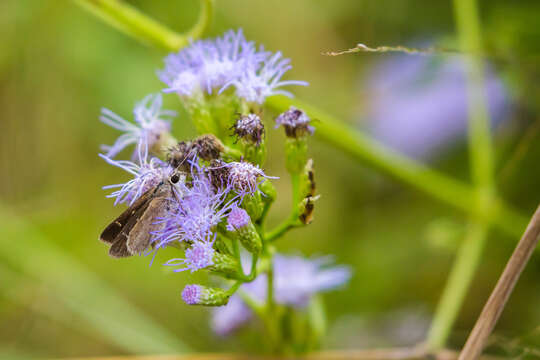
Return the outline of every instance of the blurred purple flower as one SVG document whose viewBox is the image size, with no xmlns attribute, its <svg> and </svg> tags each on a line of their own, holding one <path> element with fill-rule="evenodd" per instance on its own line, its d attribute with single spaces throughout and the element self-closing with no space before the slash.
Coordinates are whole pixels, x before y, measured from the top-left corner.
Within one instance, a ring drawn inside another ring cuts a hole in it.
<svg viewBox="0 0 540 360">
<path fill-rule="evenodd" d="M 115 204 L 124 203 L 129 205 L 133 204 L 142 194 L 151 189 L 170 176 L 173 170 L 168 164 L 162 161 L 157 158 L 153 157 L 148 162 L 148 153 L 146 143 L 143 141 L 137 148 L 138 164 L 131 161 L 117 160 L 112 159 L 102 154 L 98 155 L 110 164 L 119 167 L 133 175 L 134 178 L 122 184 L 117 184 L 105 186 L 102 189 L 120 188 L 106 197 L 116 197 Z"/>
<path fill-rule="evenodd" d="M 395 55 L 375 66 L 368 79 L 366 92 L 369 96 L 367 116 L 370 120 L 371 131 L 376 138 L 395 149 L 412 157 L 425 158 L 464 137 L 467 131 L 467 95 L 463 60 L 457 56 L 425 56 Z M 509 96 L 502 81 L 488 66 L 485 75 L 486 94 L 492 127 L 503 121 L 508 114 L 510 106 Z"/>
<path fill-rule="evenodd" d="M 176 112 L 168 110 L 162 110 L 162 97 L 160 93 L 149 95 L 135 105 L 133 112 L 134 114 L 135 124 L 126 120 L 107 109 L 103 108 L 101 112 L 100 120 L 104 123 L 124 133 L 118 138 L 112 146 L 103 145 L 102 148 L 106 152 L 106 156 L 112 158 L 128 146 L 132 144 L 138 144 L 144 141 L 150 149 L 160 138 L 163 133 L 170 131 L 170 118 L 176 116 Z"/>
<path fill-rule="evenodd" d="M 312 296 L 317 293 L 332 290 L 345 284 L 350 279 L 351 273 L 349 268 L 345 266 L 333 266 L 331 257 L 325 257 L 310 259 L 297 256 L 274 255 L 274 289 L 275 301 L 279 304 L 301 308 L 307 306 Z M 213 310 L 212 328 L 217 334 L 226 335 L 239 327 L 250 319 L 252 315 L 251 310 L 244 304 L 239 295 L 232 295 L 228 305 Z M 256 301 L 264 302 L 266 297 L 267 283 L 267 278 L 265 274 L 260 274 L 253 282 L 242 285 L 241 289 Z"/>
</svg>

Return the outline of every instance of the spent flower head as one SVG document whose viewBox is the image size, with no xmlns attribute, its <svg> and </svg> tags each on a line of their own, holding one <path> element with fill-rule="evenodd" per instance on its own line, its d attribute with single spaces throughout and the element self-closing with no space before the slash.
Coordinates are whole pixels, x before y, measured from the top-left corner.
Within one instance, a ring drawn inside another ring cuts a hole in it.
<svg viewBox="0 0 540 360">
<path fill-rule="evenodd" d="M 289 110 L 285 111 L 276 118 L 276 124 L 275 129 L 281 125 L 284 127 L 287 137 L 294 138 L 302 137 L 308 135 L 308 134 L 312 135 L 315 131 L 314 127 L 310 125 L 311 120 L 306 113 L 298 109 L 293 106 L 291 106 Z"/>
<path fill-rule="evenodd" d="M 242 139 L 248 140 L 249 141 L 257 146 L 259 146 L 263 140 L 265 129 L 263 124 L 260 118 L 257 114 L 251 113 L 249 114 L 240 116 L 236 121 L 232 128 L 235 135 Z"/>
<path fill-rule="evenodd" d="M 135 123 L 129 122 L 106 108 L 102 108 L 100 119 L 103 123 L 123 132 L 111 146 L 103 145 L 102 147 L 106 152 L 106 156 L 111 158 L 115 156 L 125 148 L 130 145 L 145 142 L 150 149 L 159 141 L 162 136 L 170 131 L 171 125 L 171 118 L 176 116 L 176 112 L 162 109 L 162 95 L 158 93 L 149 95 L 135 105 L 133 112 Z"/>
</svg>

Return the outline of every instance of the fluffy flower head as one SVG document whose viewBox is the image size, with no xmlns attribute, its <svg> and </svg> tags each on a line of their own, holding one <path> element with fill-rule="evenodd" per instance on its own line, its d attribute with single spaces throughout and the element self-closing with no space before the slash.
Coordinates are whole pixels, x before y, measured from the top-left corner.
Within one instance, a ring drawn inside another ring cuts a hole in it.
<svg viewBox="0 0 540 360">
<path fill-rule="evenodd" d="M 108 146 L 104 145 L 103 148 L 106 152 L 106 156 L 111 158 L 115 156 L 125 148 L 132 144 L 140 144 L 144 141 L 150 149 L 155 144 L 156 144 L 164 133 L 169 132 L 171 127 L 170 123 L 170 119 L 176 115 L 176 112 L 162 109 L 162 97 L 159 93 L 146 96 L 143 100 L 136 104 L 133 111 L 135 123 L 129 122 L 108 109 L 102 109 L 100 120 L 106 124 L 124 133 L 118 138 L 112 146 Z"/>
<path fill-rule="evenodd" d="M 237 77 L 243 69 L 257 66 L 266 54 L 256 50 L 254 43 L 246 40 L 241 30 L 235 32 L 231 30 L 227 32 L 221 37 L 211 40 L 200 40 L 193 42 L 187 47 L 177 53 L 169 55 L 165 60 L 165 69 L 158 73 L 160 79 L 169 86 L 164 91 L 177 93 L 184 96 L 190 96 L 196 91 L 204 91 L 211 95 L 214 90 L 218 90 L 233 79 Z"/>
</svg>

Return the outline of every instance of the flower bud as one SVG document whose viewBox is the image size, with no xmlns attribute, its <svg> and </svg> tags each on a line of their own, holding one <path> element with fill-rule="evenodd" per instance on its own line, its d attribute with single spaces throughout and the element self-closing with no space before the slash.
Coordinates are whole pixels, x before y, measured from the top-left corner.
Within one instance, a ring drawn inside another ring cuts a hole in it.
<svg viewBox="0 0 540 360">
<path fill-rule="evenodd" d="M 244 209 L 234 206 L 230 212 L 227 219 L 227 230 L 232 233 L 234 238 L 238 239 L 247 251 L 255 254 L 259 253 L 262 247 L 262 242 L 248 214 Z"/>
<path fill-rule="evenodd" d="M 245 195 L 242 201 L 242 206 L 247 212 L 254 223 L 261 217 L 264 205 L 260 192 L 257 192 L 252 195 Z"/>
<path fill-rule="evenodd" d="M 218 288 L 212 288 L 195 284 L 185 286 L 182 292 L 182 298 L 185 303 L 189 305 L 219 306 L 226 305 L 229 297 L 226 292 L 222 289 Z"/>
<path fill-rule="evenodd" d="M 262 200 L 266 203 L 271 203 L 275 200 L 277 196 L 277 192 L 275 188 L 271 182 L 267 179 L 266 179 L 259 184 L 259 189 L 262 194 Z"/>
<path fill-rule="evenodd" d="M 240 274 L 238 269 L 241 269 L 240 264 L 238 260 L 232 256 L 225 253 L 219 252 L 216 251 L 212 259 L 213 264 L 207 268 L 211 272 L 216 273 L 223 276 L 227 278 L 237 278 Z"/>
<path fill-rule="evenodd" d="M 217 133 L 219 129 L 212 115 L 210 107 L 207 103 L 202 93 L 198 92 L 188 98 L 184 98 L 184 104 L 186 109 L 190 115 L 198 134 Z"/>
<path fill-rule="evenodd" d="M 219 158 L 221 153 L 226 149 L 223 144 L 214 134 L 206 134 L 200 136 L 193 140 L 192 145 L 193 150 L 199 158 L 209 161 Z"/>
</svg>

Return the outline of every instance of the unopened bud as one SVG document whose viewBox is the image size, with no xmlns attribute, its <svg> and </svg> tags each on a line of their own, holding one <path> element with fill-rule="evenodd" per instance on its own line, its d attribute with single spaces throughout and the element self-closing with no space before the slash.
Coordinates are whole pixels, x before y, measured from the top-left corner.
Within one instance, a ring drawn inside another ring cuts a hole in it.
<svg viewBox="0 0 540 360">
<path fill-rule="evenodd" d="M 229 297 L 226 292 L 222 289 L 218 288 L 212 288 L 195 284 L 185 286 L 182 292 L 182 297 L 183 301 L 189 305 L 219 306 L 226 305 Z"/>
<path fill-rule="evenodd" d="M 253 224 L 248 214 L 244 209 L 234 206 L 228 216 L 227 223 L 227 230 L 232 233 L 234 238 L 238 239 L 245 249 L 252 253 L 257 254 L 259 253 L 262 247 L 262 241 Z"/>
</svg>

